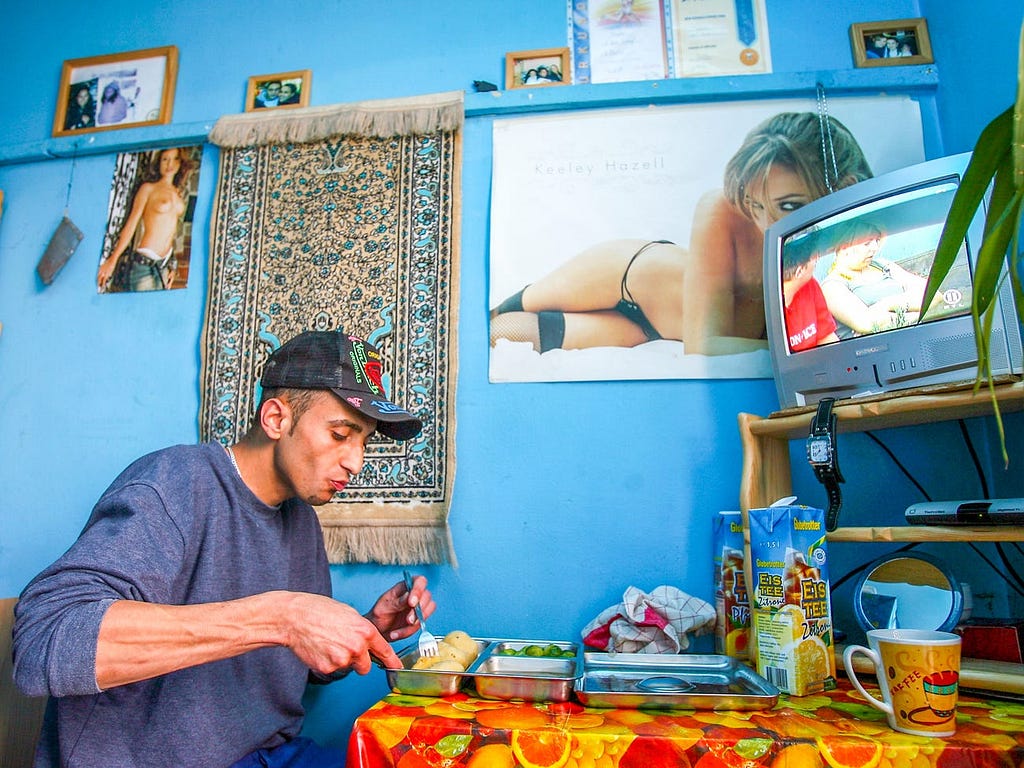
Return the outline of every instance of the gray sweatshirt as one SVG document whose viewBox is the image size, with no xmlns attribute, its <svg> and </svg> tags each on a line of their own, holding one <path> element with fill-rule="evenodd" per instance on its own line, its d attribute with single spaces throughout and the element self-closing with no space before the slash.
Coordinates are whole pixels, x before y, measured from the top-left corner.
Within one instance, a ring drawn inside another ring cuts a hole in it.
<svg viewBox="0 0 1024 768">
<path fill-rule="evenodd" d="M 121 474 L 99 500 L 83 532 L 69 550 L 26 587 L 17 606 L 14 633 L 14 671 L 16 683 L 26 694 L 53 696 L 47 709 L 35 766 L 104 766 L 111 768 L 134 766 L 227 766 L 257 748 L 275 746 L 299 733 L 304 715 L 301 700 L 310 673 L 306 666 L 285 647 L 266 648 L 101 692 L 94 679 L 98 628 L 110 603 L 123 599 L 178 605 L 228 600 L 280 589 L 331 595 L 330 575 L 318 520 L 309 504 L 293 498 L 276 508 L 266 506 L 245 486 L 220 444 L 166 448 L 137 460 Z"/>
</svg>

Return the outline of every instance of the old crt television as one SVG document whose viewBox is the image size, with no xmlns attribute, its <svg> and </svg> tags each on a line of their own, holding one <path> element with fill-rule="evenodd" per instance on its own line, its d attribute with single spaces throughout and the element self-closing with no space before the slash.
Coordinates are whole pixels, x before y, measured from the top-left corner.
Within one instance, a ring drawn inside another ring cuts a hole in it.
<svg viewBox="0 0 1024 768">
<path fill-rule="evenodd" d="M 838 244 L 849 241 L 851 230 L 874 226 L 882 234 L 875 238 L 873 269 L 895 274 L 883 266 L 890 261 L 926 279 L 950 204 L 971 155 L 967 153 L 924 162 L 860 182 L 814 201 L 779 220 L 765 234 L 764 293 L 769 346 L 780 403 L 783 408 L 811 405 L 826 397 L 852 398 L 928 385 L 974 381 L 978 372 L 973 320 L 970 314 L 974 261 L 981 242 L 984 214 L 980 209 L 969 229 L 964 245 L 930 308 L 919 313 L 908 312 L 909 303 L 884 314 L 888 319 L 858 329 L 839 323 L 838 340 L 807 347 L 800 344 L 801 332 L 786 327 L 782 280 L 784 256 L 798 263 L 809 255 L 818 257 L 812 269 L 819 284 L 855 274 L 835 264 Z M 994 302 L 990 358 L 993 375 L 1022 373 L 1021 331 L 1008 279 Z M 865 302 L 876 300 L 861 294 Z"/>
</svg>

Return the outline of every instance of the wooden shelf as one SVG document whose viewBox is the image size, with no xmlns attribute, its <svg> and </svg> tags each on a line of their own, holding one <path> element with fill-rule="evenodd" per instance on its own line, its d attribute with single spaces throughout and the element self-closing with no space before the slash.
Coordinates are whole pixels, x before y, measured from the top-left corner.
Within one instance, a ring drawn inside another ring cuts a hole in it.
<svg viewBox="0 0 1024 768">
<path fill-rule="evenodd" d="M 976 391 L 971 383 L 918 388 L 871 398 L 837 401 L 834 409 L 838 432 L 857 432 L 938 422 L 993 414 L 997 402 L 1001 413 L 1024 411 L 1024 382 L 1013 379 L 998 382 L 991 392 L 986 386 Z M 743 453 L 743 466 L 740 489 L 740 507 L 744 514 L 751 508 L 764 507 L 792 493 L 789 441 L 806 438 L 815 406 L 777 412 L 767 419 L 742 412 L 738 416 Z"/>
<path fill-rule="evenodd" d="M 993 398 L 999 403 L 1000 412 L 1024 411 L 1024 382 L 1014 380 L 997 383 L 993 392 L 985 386 L 976 391 L 971 383 L 955 386 L 924 387 L 886 395 L 871 399 L 837 401 L 834 410 L 837 416 L 837 431 L 842 432 L 857 432 L 988 415 L 993 413 Z M 816 410 L 815 405 L 777 412 L 766 419 L 759 419 L 749 423 L 752 434 L 792 439 L 806 437 L 810 423 Z"/>
<path fill-rule="evenodd" d="M 647 107 L 655 105 L 773 98 L 814 97 L 819 82 L 832 95 L 895 93 L 911 95 L 935 93 L 939 83 L 938 66 L 930 64 L 909 66 L 690 78 L 678 78 L 620 83 L 586 84 L 546 88 L 524 88 L 465 94 L 465 117 L 499 117 L 568 110 L 625 107 Z M 193 123 L 176 123 L 47 139 L 23 144 L 0 144 L 0 166 L 12 164 L 202 143 L 215 122 L 215 118 Z"/>
<path fill-rule="evenodd" d="M 844 527 L 827 534 L 827 540 L 831 542 L 912 542 L 1017 541 L 1024 540 L 1024 527 L 1016 526 L 939 526 L 907 525 L 887 527 Z"/>
<path fill-rule="evenodd" d="M 1024 665 L 1008 662 L 991 661 L 983 659 L 963 658 L 961 664 L 959 686 L 963 688 L 1001 694 L 1024 695 Z M 875 672 L 873 665 L 860 654 L 853 656 L 853 664 L 858 676 L 864 674 L 874 676 Z M 836 668 L 845 674 L 842 657 L 846 646 L 837 645 L 835 649 Z"/>
</svg>

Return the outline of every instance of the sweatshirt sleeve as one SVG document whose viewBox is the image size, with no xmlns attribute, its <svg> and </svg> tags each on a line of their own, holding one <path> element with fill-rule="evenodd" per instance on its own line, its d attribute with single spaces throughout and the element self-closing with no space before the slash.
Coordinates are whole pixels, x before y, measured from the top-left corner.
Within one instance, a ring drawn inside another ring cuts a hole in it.
<svg viewBox="0 0 1024 768">
<path fill-rule="evenodd" d="M 97 694 L 95 666 L 99 627 L 110 604 L 123 599 L 165 603 L 175 576 L 179 571 L 184 549 L 182 533 L 167 514 L 156 490 L 143 483 L 133 483 L 109 492 L 102 497 L 81 535 L 66 553 L 29 583 L 16 605 L 13 635 L 14 673 L 15 683 L 27 695 L 71 696 Z"/>
</svg>

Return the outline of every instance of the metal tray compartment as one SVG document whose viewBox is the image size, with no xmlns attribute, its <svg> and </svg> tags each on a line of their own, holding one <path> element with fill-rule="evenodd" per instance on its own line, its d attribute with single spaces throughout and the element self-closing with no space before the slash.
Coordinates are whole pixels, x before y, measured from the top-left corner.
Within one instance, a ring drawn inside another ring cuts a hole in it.
<svg viewBox="0 0 1024 768">
<path fill-rule="evenodd" d="M 472 668 L 472 679 L 478 695 L 483 698 L 505 700 L 543 701 L 564 702 L 571 698 L 577 680 L 584 673 L 579 644 L 562 641 L 495 640 Z M 563 654 L 559 657 L 514 655 L 510 654 L 524 649 L 532 645 L 545 649 L 551 646 L 558 647 Z"/>
<path fill-rule="evenodd" d="M 652 708 L 658 709 L 681 708 L 732 710 L 751 710 L 772 708 L 780 695 L 779 689 L 745 665 L 733 658 L 723 655 L 663 655 L 589 652 L 584 655 L 584 675 L 576 683 L 575 696 L 583 705 L 597 707 Z"/>
<path fill-rule="evenodd" d="M 439 697 L 453 695 L 461 688 L 467 673 L 461 673 L 411 668 L 421 656 L 415 643 L 397 653 L 403 665 L 403 669 L 386 669 L 386 673 L 388 684 L 393 692 L 406 694 Z M 467 671 L 477 666 L 488 648 L 492 644 L 490 640 L 473 638 L 477 643 L 478 658 L 470 666 Z"/>
</svg>

